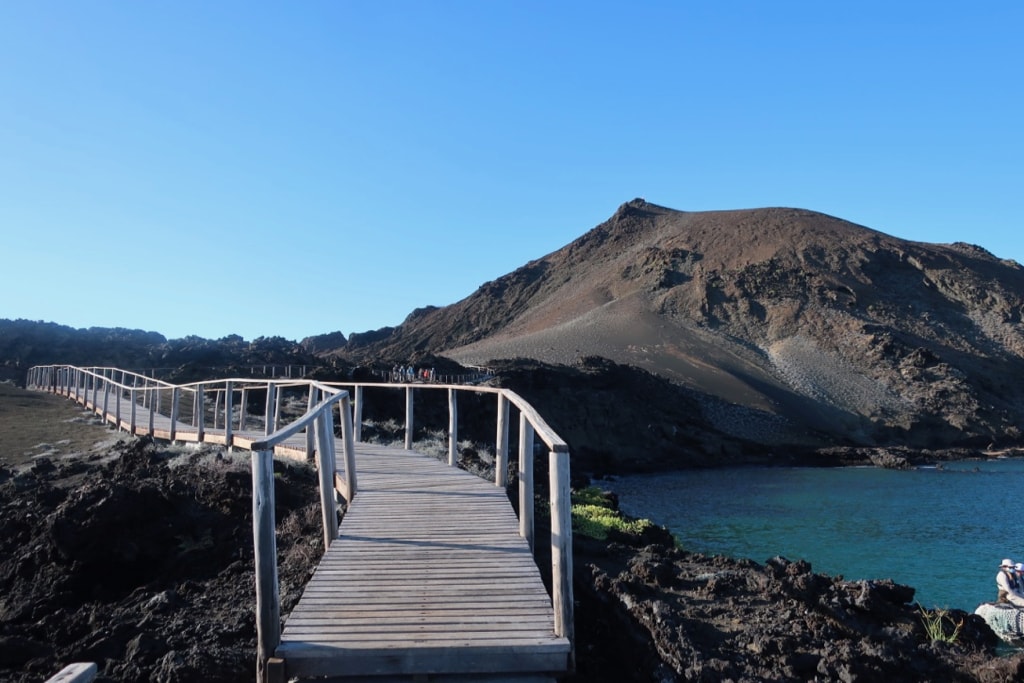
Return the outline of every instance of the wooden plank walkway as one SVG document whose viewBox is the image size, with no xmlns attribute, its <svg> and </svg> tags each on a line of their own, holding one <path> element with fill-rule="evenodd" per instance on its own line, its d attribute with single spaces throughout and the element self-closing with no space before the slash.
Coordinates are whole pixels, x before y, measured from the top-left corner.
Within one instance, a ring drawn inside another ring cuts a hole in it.
<svg viewBox="0 0 1024 683">
<path fill-rule="evenodd" d="M 357 442 L 355 463 L 360 486 L 342 521 L 337 539 L 331 544 L 294 610 L 287 616 L 273 669 L 287 679 L 321 677 L 341 681 L 550 681 L 570 668 L 571 645 L 566 638 L 555 636 L 552 604 L 526 540 L 519 535 L 518 521 L 503 488 L 415 451 Z M 294 455 L 305 453 L 305 437 L 298 434 L 277 448 Z M 153 415 L 153 436 L 166 439 L 171 427 L 168 417 Z M 244 448 L 262 437 L 262 432 L 234 432 L 235 445 Z M 149 412 L 137 407 L 136 434 L 149 434 Z M 197 441 L 196 427 L 179 423 L 175 428 L 179 440 Z M 205 428 L 205 442 L 224 443 L 224 429 Z M 132 402 L 121 398 L 121 426 L 127 429 Z"/>
<path fill-rule="evenodd" d="M 341 523 L 340 538 L 331 547 L 286 623 L 276 655 L 285 659 L 288 675 L 309 676 L 463 674 L 480 681 L 485 673 L 547 674 L 566 671 L 570 647 L 567 639 L 554 636 L 552 605 L 504 490 L 473 475 L 416 452 L 361 444 L 357 448 L 360 489 Z"/>
</svg>

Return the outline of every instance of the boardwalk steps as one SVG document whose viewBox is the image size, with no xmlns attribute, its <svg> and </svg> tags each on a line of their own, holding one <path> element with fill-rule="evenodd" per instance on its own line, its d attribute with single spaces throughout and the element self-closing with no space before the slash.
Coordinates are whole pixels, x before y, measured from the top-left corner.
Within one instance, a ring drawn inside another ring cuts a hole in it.
<svg viewBox="0 0 1024 683">
<path fill-rule="evenodd" d="M 353 386 L 358 404 L 340 401 L 344 438 L 334 439 L 329 403 L 315 400 L 333 390 L 336 403 L 341 389 L 311 384 L 307 413 L 293 424 L 306 423 L 303 432 L 280 428 L 272 435 L 246 428 L 244 415 L 232 426 L 232 379 L 215 399 L 224 417 L 197 412 L 190 421 L 179 420 L 178 406 L 160 411 L 159 388 L 147 398 L 123 370 L 116 382 L 110 369 L 49 368 L 30 375 L 29 385 L 65 394 L 125 431 L 158 438 L 219 444 L 254 450 L 254 534 L 257 546 L 257 618 L 260 634 L 258 680 L 272 682 L 309 679 L 354 682 L 403 681 L 520 683 L 550 681 L 572 669 L 571 574 L 571 537 L 564 527 L 568 517 L 565 501 L 552 505 L 552 565 L 555 603 L 544 586 L 532 550 L 532 438 L 535 425 L 551 449 L 552 491 L 567 491 L 567 452 L 543 421 L 515 394 L 498 393 L 498 456 L 507 455 L 508 406 L 513 401 L 520 409 L 520 484 L 520 508 L 528 510 L 523 521 L 517 519 L 503 486 L 492 483 L 408 448 L 411 442 L 412 390 L 407 390 L 407 448 L 396 448 L 351 441 L 351 414 L 360 415 L 361 386 Z M 261 567 L 260 557 L 274 557 L 272 513 L 268 548 L 261 549 L 260 534 L 266 543 L 265 508 L 272 510 L 272 479 L 263 460 L 264 484 L 257 483 L 259 452 L 307 459 L 311 445 L 327 471 L 334 471 L 334 452 L 352 449 L 333 478 L 320 478 L 350 501 L 340 526 L 327 523 L 334 518 L 334 491 L 325 499 L 325 554 L 281 631 L 277 614 L 276 561 L 270 577 Z M 268 383 L 266 425 L 276 426 L 278 409 L 270 405 L 279 390 Z M 447 386 L 452 415 L 450 464 L 454 458 L 455 388 Z M 211 385 L 198 390 L 199 405 L 205 405 L 216 392 Z M 268 483 L 270 500 L 260 500 Z"/>
</svg>

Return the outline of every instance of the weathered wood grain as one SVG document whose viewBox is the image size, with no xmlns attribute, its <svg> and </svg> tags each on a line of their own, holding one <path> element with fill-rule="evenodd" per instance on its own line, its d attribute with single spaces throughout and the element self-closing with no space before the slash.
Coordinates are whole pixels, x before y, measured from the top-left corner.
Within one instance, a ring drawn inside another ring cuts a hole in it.
<svg viewBox="0 0 1024 683">
<path fill-rule="evenodd" d="M 276 656 L 285 660 L 288 676 L 307 676 L 519 673 L 540 675 L 567 670 L 570 647 L 567 639 L 555 636 L 552 605 L 504 490 L 434 459 L 411 451 L 358 444 L 357 451 L 360 490 L 342 522 L 338 538 L 320 563 L 295 610 L 288 616 Z"/>
</svg>

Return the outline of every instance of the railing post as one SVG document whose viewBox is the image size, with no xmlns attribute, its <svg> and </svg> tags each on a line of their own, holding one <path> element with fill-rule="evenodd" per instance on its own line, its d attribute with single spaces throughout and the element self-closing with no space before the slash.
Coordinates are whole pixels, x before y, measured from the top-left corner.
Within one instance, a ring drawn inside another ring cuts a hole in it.
<svg viewBox="0 0 1024 683">
<path fill-rule="evenodd" d="M 110 392 L 110 382 L 104 374 L 104 379 L 103 383 L 104 387 L 104 393 L 102 411 L 102 416 L 105 425 L 110 421 L 108 420 L 109 413 L 108 409 Z"/>
<path fill-rule="evenodd" d="M 343 441 L 343 454 L 345 466 L 345 486 L 343 494 L 347 502 L 351 503 L 357 491 L 357 475 L 355 461 L 355 439 L 350 398 L 346 396 L 339 400 L 339 408 L 341 415 L 341 425 Z"/>
<path fill-rule="evenodd" d="M 265 681 L 267 664 L 280 642 L 280 615 L 274 505 L 273 450 L 252 451 L 253 509 L 253 527 L 256 585 L 257 641 L 257 681 Z"/>
<path fill-rule="evenodd" d="M 414 417 L 413 398 L 413 386 L 406 386 L 406 407 L 405 430 L 405 450 L 412 450 L 413 439 Z"/>
<path fill-rule="evenodd" d="M 519 513 L 520 535 L 527 540 L 531 552 L 533 552 L 535 543 L 534 512 L 535 505 L 534 496 L 533 456 L 534 446 L 534 429 L 524 414 L 520 411 L 519 440 Z"/>
<path fill-rule="evenodd" d="M 136 414 L 137 412 L 137 390 L 135 385 L 137 382 L 137 376 L 133 380 L 133 385 L 129 392 L 131 406 L 130 410 L 129 433 L 134 436 L 137 434 Z"/>
<path fill-rule="evenodd" d="M 280 423 L 280 413 L 282 402 L 282 392 L 275 384 L 274 386 L 273 418 L 274 431 L 276 431 L 277 427 Z"/>
<path fill-rule="evenodd" d="M 507 398 L 503 393 L 498 393 L 497 426 L 495 457 L 495 485 L 503 487 L 507 485 L 508 469 L 509 417 L 510 404 Z"/>
<path fill-rule="evenodd" d="M 265 435 L 269 435 L 276 431 L 277 416 L 276 412 L 277 396 L 277 388 L 275 384 L 268 382 L 267 387 L 267 391 L 265 411 Z"/>
<path fill-rule="evenodd" d="M 354 393 L 355 397 L 354 402 L 353 433 L 353 438 L 355 442 L 362 442 L 361 432 L 363 405 L 363 386 L 354 386 Z"/>
<path fill-rule="evenodd" d="M 116 426 L 118 431 L 122 430 L 121 419 L 121 408 L 123 388 L 123 383 L 120 383 L 115 386 L 116 391 L 115 412 L 115 418 Z M 123 380 L 123 373 L 122 378 Z"/>
<path fill-rule="evenodd" d="M 176 435 L 176 426 L 179 415 L 180 393 L 180 388 L 176 385 L 172 390 L 172 403 L 170 413 L 170 432 L 169 436 L 171 441 L 175 441 Z"/>
<path fill-rule="evenodd" d="M 335 465 L 333 455 L 333 432 L 332 409 L 321 409 L 314 422 L 317 439 L 316 458 L 319 481 L 325 552 L 337 536 L 337 516 L 335 488 L 334 484 L 335 474 Z"/>
<path fill-rule="evenodd" d="M 308 425 L 305 430 L 306 442 L 306 455 L 308 459 L 313 457 L 316 444 L 312 425 Z M 311 412 L 318 401 L 318 396 L 319 390 L 310 383 L 308 386 L 309 391 L 307 407 L 307 412 Z"/>
<path fill-rule="evenodd" d="M 212 428 L 217 429 L 220 424 L 220 417 L 221 391 L 216 389 L 215 396 L 213 414 L 213 421 Z"/>
<path fill-rule="evenodd" d="M 154 435 L 155 415 L 156 405 L 154 399 L 153 392 L 158 390 L 155 384 L 147 388 L 148 398 L 149 417 L 148 422 L 148 428 L 150 436 Z"/>
<path fill-rule="evenodd" d="M 197 440 L 203 443 L 205 436 L 205 394 L 204 385 L 199 384 L 196 389 L 195 400 L 196 404 L 195 425 L 197 429 Z"/>
<path fill-rule="evenodd" d="M 225 446 L 229 448 L 233 445 L 233 436 L 232 432 L 233 422 L 233 382 L 227 381 L 225 385 L 224 417 L 225 431 Z"/>
<path fill-rule="evenodd" d="M 240 391 L 240 411 L 238 423 L 238 431 L 242 433 L 245 429 L 245 424 L 248 401 L 247 388 L 243 387 Z"/>
<path fill-rule="evenodd" d="M 449 433 L 448 456 L 448 465 L 455 466 L 457 462 L 458 453 L 457 442 L 458 437 L 457 430 L 457 414 L 458 416 L 456 389 L 453 387 L 449 387 L 448 392 L 449 414 Z"/>
<path fill-rule="evenodd" d="M 555 630 L 556 635 L 566 637 L 574 648 L 573 593 L 571 502 L 569 463 L 569 454 L 565 451 L 549 451 L 549 480 L 551 500 L 551 544 L 552 584 Z M 574 668 L 574 653 L 570 651 L 570 667 Z"/>
<path fill-rule="evenodd" d="M 100 383 L 100 379 L 97 374 L 93 374 L 92 379 L 92 386 L 93 390 L 92 405 L 93 412 L 97 412 L 98 402 L 98 395 Z"/>
</svg>

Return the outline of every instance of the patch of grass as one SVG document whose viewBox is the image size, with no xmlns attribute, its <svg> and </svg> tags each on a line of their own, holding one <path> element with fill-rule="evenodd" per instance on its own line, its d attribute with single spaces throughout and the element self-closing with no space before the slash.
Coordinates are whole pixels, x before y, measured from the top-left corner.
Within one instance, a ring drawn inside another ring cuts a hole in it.
<svg viewBox="0 0 1024 683">
<path fill-rule="evenodd" d="M 948 610 L 942 609 L 929 610 L 917 603 L 921 619 L 927 635 L 931 642 L 939 642 L 956 643 L 963 625 L 963 620 L 956 624 L 948 614 Z"/>
<path fill-rule="evenodd" d="M 614 532 L 631 536 L 640 536 L 648 529 L 654 526 L 652 522 L 646 519 L 635 519 L 627 517 L 617 510 L 604 492 L 594 486 L 572 492 L 572 507 L 573 533 L 599 540 L 606 540 L 610 533 Z"/>
</svg>

